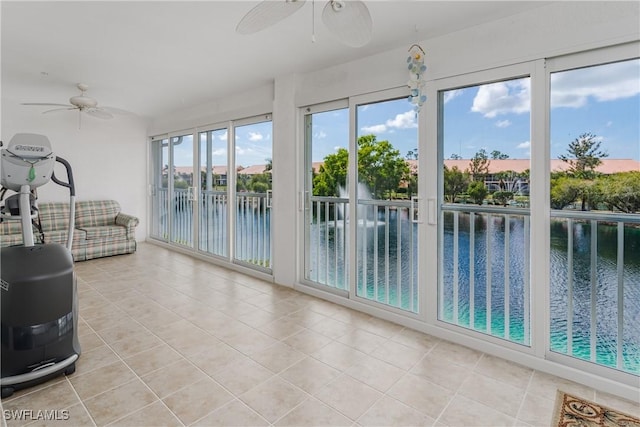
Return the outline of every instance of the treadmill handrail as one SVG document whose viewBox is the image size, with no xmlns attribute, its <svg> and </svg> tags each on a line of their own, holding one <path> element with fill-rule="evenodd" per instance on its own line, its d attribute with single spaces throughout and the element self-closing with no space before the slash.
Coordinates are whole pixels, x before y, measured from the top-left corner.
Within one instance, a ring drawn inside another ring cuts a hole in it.
<svg viewBox="0 0 640 427">
<path fill-rule="evenodd" d="M 70 199 L 69 204 L 70 208 L 68 233 L 66 246 L 70 253 L 72 248 L 75 225 L 75 186 L 72 169 L 70 163 L 62 157 L 56 156 L 56 161 L 60 163 L 65 167 L 67 176 L 67 182 L 59 180 L 55 175 L 55 171 L 52 173 L 51 178 L 53 182 L 69 189 L 70 193 Z"/>
</svg>

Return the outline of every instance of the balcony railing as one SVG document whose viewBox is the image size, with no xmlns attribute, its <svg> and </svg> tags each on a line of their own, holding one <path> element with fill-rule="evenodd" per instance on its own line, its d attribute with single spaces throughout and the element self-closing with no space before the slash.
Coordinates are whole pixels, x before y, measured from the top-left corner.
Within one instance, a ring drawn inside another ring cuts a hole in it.
<svg viewBox="0 0 640 427">
<path fill-rule="evenodd" d="M 551 332 L 550 343 L 552 351 L 571 356 L 640 375 L 640 215 L 560 210 L 551 210 Z"/>
<path fill-rule="evenodd" d="M 529 248 L 530 244 L 530 221 L 528 209 L 450 204 L 445 204 L 442 208 L 443 218 L 439 299 L 439 318 L 444 321 L 521 344 L 529 345 L 530 339 L 530 282 Z"/>
<path fill-rule="evenodd" d="M 358 204 L 357 277 L 358 275 L 357 296 L 412 312 L 418 312 L 417 274 L 417 229 L 410 219 L 411 203 L 406 201 L 360 200 Z M 306 263 L 306 279 L 336 289 L 348 289 L 349 251 L 349 227 L 352 222 L 348 219 L 349 199 L 345 198 L 312 196 L 310 200 L 310 206 L 307 212 L 309 227 L 307 233 L 308 247 Z"/>
<path fill-rule="evenodd" d="M 271 234 L 270 230 L 271 210 L 268 193 L 250 193 L 237 193 L 236 198 L 236 219 L 235 258 L 241 261 L 246 262 L 267 269 L 271 269 Z"/>
</svg>

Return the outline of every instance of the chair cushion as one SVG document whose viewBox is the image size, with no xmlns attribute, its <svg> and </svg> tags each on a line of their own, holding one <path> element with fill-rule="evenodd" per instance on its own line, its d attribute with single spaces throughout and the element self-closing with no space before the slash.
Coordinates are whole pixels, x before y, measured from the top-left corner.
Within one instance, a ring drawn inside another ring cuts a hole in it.
<svg viewBox="0 0 640 427">
<path fill-rule="evenodd" d="M 126 238 L 126 227 L 120 226 L 97 226 L 95 227 L 84 227 L 80 229 L 86 233 L 86 239 L 90 240 L 95 239 L 101 239 L 107 237 L 121 237 Z"/>
<path fill-rule="evenodd" d="M 97 201 L 82 201 L 76 202 L 75 225 L 78 228 L 94 227 L 111 225 L 115 224 L 115 219 L 121 209 L 119 203 L 113 200 L 101 200 Z"/>
<path fill-rule="evenodd" d="M 54 202 L 50 203 L 42 203 L 38 205 L 40 221 L 43 231 L 67 230 L 69 226 L 69 205 L 66 203 L 57 203 Z"/>
</svg>

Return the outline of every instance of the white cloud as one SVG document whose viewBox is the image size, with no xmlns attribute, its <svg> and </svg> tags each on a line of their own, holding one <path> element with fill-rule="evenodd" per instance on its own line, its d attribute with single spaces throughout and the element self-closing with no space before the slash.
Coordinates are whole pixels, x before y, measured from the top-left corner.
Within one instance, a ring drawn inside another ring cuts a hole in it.
<svg viewBox="0 0 640 427">
<path fill-rule="evenodd" d="M 374 133 L 372 134 L 382 133 L 386 131 L 388 127 L 384 124 L 377 124 L 379 125 L 366 126 L 361 128 L 362 131 L 366 133 Z"/>
<path fill-rule="evenodd" d="M 456 89 L 454 90 L 450 90 L 444 93 L 444 102 L 445 104 L 464 93 L 464 89 Z"/>
<path fill-rule="evenodd" d="M 318 132 L 316 132 L 313 136 L 313 137 L 318 139 L 322 139 L 326 138 L 327 134 L 323 131 L 322 130 Z"/>
<path fill-rule="evenodd" d="M 481 85 L 473 101 L 471 111 L 481 113 L 487 118 L 493 118 L 499 115 L 513 113 L 518 114 L 530 112 L 530 80 L 527 78 L 482 85 Z"/>
<path fill-rule="evenodd" d="M 529 149 L 531 145 L 530 141 L 526 141 L 517 145 L 517 148 L 520 149 Z"/>
<path fill-rule="evenodd" d="M 250 141 L 254 141 L 253 142 L 262 140 L 264 138 L 263 135 L 258 132 L 249 132 L 248 137 Z"/>
<path fill-rule="evenodd" d="M 512 123 L 508 120 L 498 120 L 495 125 L 499 128 L 504 128 L 509 127 Z"/>
<path fill-rule="evenodd" d="M 224 133 L 218 136 L 218 139 L 222 141 L 226 141 L 228 137 L 228 132 L 225 131 Z"/>
<path fill-rule="evenodd" d="M 612 121 L 608 121 L 606 124 L 606 127 L 610 127 L 614 124 L 613 123 Z"/>
<path fill-rule="evenodd" d="M 387 120 L 384 124 L 380 124 L 369 126 L 362 127 L 361 130 L 366 133 L 371 133 L 376 134 L 383 133 L 388 131 L 393 133 L 393 129 L 404 129 L 417 128 L 416 117 L 415 112 L 411 110 L 404 113 L 397 114 L 395 118 Z"/>
<path fill-rule="evenodd" d="M 344 147 L 338 146 L 334 146 L 334 150 L 337 151 L 342 148 Z"/>
<path fill-rule="evenodd" d="M 235 147 L 237 154 L 242 156 L 245 155 L 253 153 L 255 151 L 251 148 L 245 148 L 238 146 Z"/>
<path fill-rule="evenodd" d="M 640 94 L 640 82 L 638 78 L 640 74 L 640 60 L 633 60 L 557 73 L 551 74 L 551 108 L 559 107 L 578 108 L 585 106 L 591 97 L 599 102 L 603 102 L 632 97 Z"/>
<path fill-rule="evenodd" d="M 226 155 L 227 151 L 225 148 L 222 148 L 214 150 L 213 149 L 212 156 L 219 156 Z"/>
</svg>

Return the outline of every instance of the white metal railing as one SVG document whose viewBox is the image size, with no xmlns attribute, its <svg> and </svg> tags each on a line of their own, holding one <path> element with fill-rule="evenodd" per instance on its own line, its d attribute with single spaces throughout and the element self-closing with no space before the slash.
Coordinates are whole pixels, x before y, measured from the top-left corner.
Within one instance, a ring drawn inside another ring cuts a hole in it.
<svg viewBox="0 0 640 427">
<path fill-rule="evenodd" d="M 640 215 L 599 212 L 552 210 L 552 246 L 559 254 L 551 258 L 551 290 L 552 294 L 551 303 L 551 350 L 560 353 L 640 375 L 640 290 Z"/>
<path fill-rule="evenodd" d="M 192 194 L 189 189 L 174 189 L 173 194 L 173 200 L 170 200 L 172 207 L 172 226 L 170 232 L 170 241 L 185 246 L 193 246 L 193 203 Z"/>
<path fill-rule="evenodd" d="M 168 218 L 168 189 L 164 188 L 153 188 L 152 204 L 153 203 L 151 235 L 154 237 L 163 240 L 168 240 L 169 227 Z"/>
<path fill-rule="evenodd" d="M 227 215 L 228 199 L 226 191 L 201 191 L 201 208 L 199 220 L 199 249 L 208 253 L 224 257 L 228 256 L 228 226 Z"/>
<path fill-rule="evenodd" d="M 257 266 L 267 269 L 271 269 L 271 249 L 270 214 L 271 210 L 270 193 L 253 193 L 244 192 L 236 194 L 236 225 L 235 248 L 235 259 Z"/>
<path fill-rule="evenodd" d="M 418 308 L 417 275 L 417 228 L 411 219 L 412 204 L 408 201 L 392 200 L 359 200 L 357 212 L 357 296 L 406 311 L 417 312 Z M 311 196 L 307 213 L 307 250 L 305 263 L 307 280 L 333 288 L 345 290 L 349 289 L 349 227 L 351 223 L 348 218 L 349 198 Z"/>
<path fill-rule="evenodd" d="M 529 258 L 530 236 L 529 209 L 453 204 L 443 204 L 442 209 L 442 255 L 439 291 L 439 318 L 444 321 L 521 344 L 530 345 L 530 271 Z"/>
<path fill-rule="evenodd" d="M 310 200 L 310 206 L 307 212 L 310 216 L 307 221 L 310 226 L 307 238 L 309 239 L 306 266 L 306 279 L 330 287 L 343 290 L 348 288 L 348 225 L 347 221 L 348 199 L 344 198 L 312 196 Z"/>
</svg>

